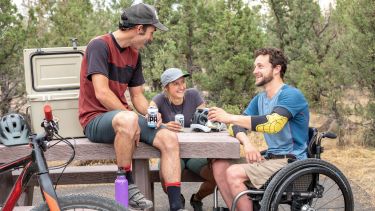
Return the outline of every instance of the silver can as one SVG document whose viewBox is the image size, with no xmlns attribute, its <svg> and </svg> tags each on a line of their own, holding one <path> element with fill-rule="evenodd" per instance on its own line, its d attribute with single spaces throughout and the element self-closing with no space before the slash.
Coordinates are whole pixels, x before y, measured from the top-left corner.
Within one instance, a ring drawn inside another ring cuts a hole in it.
<svg viewBox="0 0 375 211">
<path fill-rule="evenodd" d="M 175 116 L 175 122 L 179 123 L 181 125 L 182 129 L 180 130 L 183 130 L 184 126 L 184 115 L 182 114 L 178 114 L 176 115 Z"/>
<path fill-rule="evenodd" d="M 148 127 L 152 128 L 156 128 L 158 120 L 157 117 L 158 112 L 158 108 L 151 106 L 147 109 L 148 114 L 147 123 Z"/>
</svg>

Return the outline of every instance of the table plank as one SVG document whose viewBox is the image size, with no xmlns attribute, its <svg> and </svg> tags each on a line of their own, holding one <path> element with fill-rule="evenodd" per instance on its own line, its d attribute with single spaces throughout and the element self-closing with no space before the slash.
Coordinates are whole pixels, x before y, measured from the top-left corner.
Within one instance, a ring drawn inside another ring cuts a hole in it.
<svg viewBox="0 0 375 211">
<path fill-rule="evenodd" d="M 240 154 L 240 145 L 237 139 L 229 136 L 226 132 L 213 133 L 182 132 L 177 134 L 179 139 L 180 147 L 180 154 L 181 158 L 239 158 Z M 108 160 L 115 159 L 114 149 L 112 144 L 103 144 L 90 142 L 86 137 L 68 141 L 75 146 L 76 153 L 75 160 Z M 0 163 L 9 162 L 29 154 L 31 149 L 28 145 L 16 146 L 10 148 L 0 145 Z M 68 159 L 73 151 L 64 143 L 60 143 L 47 150 L 45 154 L 48 160 L 59 161 Z M 140 142 L 133 157 L 135 159 L 160 158 L 160 152 L 153 147 Z M 55 144 L 55 141 L 50 142 Z"/>
</svg>

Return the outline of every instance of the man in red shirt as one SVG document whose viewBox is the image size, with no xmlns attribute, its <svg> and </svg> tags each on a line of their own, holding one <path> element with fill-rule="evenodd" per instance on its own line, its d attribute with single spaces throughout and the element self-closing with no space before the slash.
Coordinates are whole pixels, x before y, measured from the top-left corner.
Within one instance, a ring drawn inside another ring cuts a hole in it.
<svg viewBox="0 0 375 211">
<path fill-rule="evenodd" d="M 153 203 L 145 198 L 134 183 L 131 174 L 131 164 L 133 152 L 139 141 L 146 143 L 159 149 L 161 153 L 161 175 L 166 184 L 170 207 L 173 211 L 182 209 L 180 196 L 181 192 L 180 185 L 180 173 L 179 146 L 176 134 L 164 128 L 159 128 L 161 122 L 160 113 L 157 129 L 149 128 L 145 117 L 149 103 L 145 98 L 143 86 L 145 82 L 142 71 L 141 57 L 138 50 L 143 48 L 153 40 L 153 34 L 156 29 L 167 32 L 168 28 L 159 22 L 155 8 L 147 4 L 140 3 L 124 10 L 122 14 L 118 30 L 95 38 L 88 43 L 82 63 L 80 83 L 79 118 L 85 134 L 90 141 L 100 143 L 113 143 L 115 149 L 117 164 L 120 170 L 124 172 L 129 182 L 129 204 L 132 208 L 145 209 L 152 207 Z M 124 94 L 128 87 L 133 106 L 138 113 L 130 110 Z"/>
</svg>

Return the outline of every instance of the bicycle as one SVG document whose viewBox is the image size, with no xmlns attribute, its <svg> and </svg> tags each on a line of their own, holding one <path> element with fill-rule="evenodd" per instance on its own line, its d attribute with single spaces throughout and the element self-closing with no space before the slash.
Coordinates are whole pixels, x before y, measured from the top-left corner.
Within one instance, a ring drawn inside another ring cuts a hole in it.
<svg viewBox="0 0 375 211">
<path fill-rule="evenodd" d="M 51 106 L 47 105 L 44 108 L 45 118 L 41 125 L 44 128 L 44 132 L 38 134 L 34 134 L 29 137 L 30 142 L 29 143 L 32 149 L 31 153 L 28 155 L 11 162 L 0 165 L 0 173 L 11 171 L 21 168 L 24 168 L 18 177 L 1 210 L 4 211 L 11 211 L 15 206 L 23 191 L 33 175 L 36 174 L 38 177 L 37 181 L 38 181 L 44 201 L 42 204 L 32 209 L 33 210 L 40 211 L 49 210 L 54 211 L 75 209 L 79 208 L 93 210 L 106 210 L 110 211 L 115 210 L 122 210 L 126 211 L 127 209 L 120 205 L 115 200 L 104 197 L 91 194 L 73 194 L 61 197 L 57 196 L 56 192 L 49 174 L 49 169 L 44 154 L 44 152 L 55 145 L 48 146 L 48 144 L 54 137 L 68 144 L 73 150 L 72 157 L 64 164 L 57 167 L 64 168 L 74 159 L 74 146 L 64 138 L 58 135 L 58 123 L 53 119 Z"/>
</svg>

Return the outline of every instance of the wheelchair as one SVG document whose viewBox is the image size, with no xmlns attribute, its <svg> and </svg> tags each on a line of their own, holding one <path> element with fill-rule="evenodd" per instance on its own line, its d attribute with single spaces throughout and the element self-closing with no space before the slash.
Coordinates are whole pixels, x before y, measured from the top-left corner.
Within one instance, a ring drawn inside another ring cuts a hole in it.
<svg viewBox="0 0 375 211">
<path fill-rule="evenodd" d="M 331 164 L 319 158 L 324 149 L 321 145 L 322 138 L 336 138 L 336 135 L 330 132 L 319 133 L 316 128 L 309 128 L 309 139 L 307 151 L 309 159 L 293 161 L 277 172 L 259 189 L 251 188 L 238 194 L 234 199 L 230 210 L 235 211 L 237 203 L 240 197 L 247 195 L 253 202 L 253 209 L 262 211 L 289 210 L 294 211 L 339 210 L 350 211 L 354 210 L 354 203 L 352 191 L 349 182 L 340 170 Z M 217 186 L 214 193 L 214 211 L 227 210 L 227 208 L 218 208 L 218 192 Z"/>
</svg>

